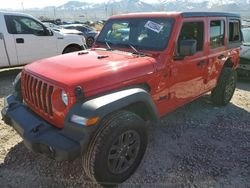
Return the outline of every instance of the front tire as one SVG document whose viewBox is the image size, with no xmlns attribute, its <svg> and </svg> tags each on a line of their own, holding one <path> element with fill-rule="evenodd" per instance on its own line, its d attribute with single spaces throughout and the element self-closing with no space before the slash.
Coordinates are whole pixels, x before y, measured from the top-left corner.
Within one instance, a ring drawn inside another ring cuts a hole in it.
<svg viewBox="0 0 250 188">
<path fill-rule="evenodd" d="M 224 106 L 228 104 L 232 98 L 235 91 L 237 79 L 237 75 L 236 71 L 231 68 L 230 68 L 227 67 L 222 69 L 221 74 L 218 80 L 217 85 L 213 90 L 211 94 L 211 98 L 213 103 L 218 106 Z"/>
<path fill-rule="evenodd" d="M 107 117 L 101 124 L 101 127 L 90 143 L 87 154 L 84 157 L 84 169 L 87 175 L 93 180 L 104 186 L 114 186 L 124 181 L 132 175 L 139 165 L 142 159 L 146 149 L 147 143 L 147 128 L 144 121 L 140 117 L 133 113 L 126 111 L 121 111 Z"/>
</svg>

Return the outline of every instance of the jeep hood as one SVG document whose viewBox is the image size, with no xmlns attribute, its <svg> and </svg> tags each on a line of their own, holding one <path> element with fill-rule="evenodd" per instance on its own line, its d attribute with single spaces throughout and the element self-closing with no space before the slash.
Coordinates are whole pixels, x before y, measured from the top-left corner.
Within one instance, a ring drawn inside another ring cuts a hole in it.
<svg viewBox="0 0 250 188">
<path fill-rule="evenodd" d="M 143 57 L 140 57 L 127 52 L 92 49 L 88 51 L 84 51 L 67 54 L 54 57 L 37 61 L 24 67 L 26 71 L 51 83 L 67 89 L 71 95 L 74 95 L 73 91 L 76 86 L 80 86 L 84 89 L 85 95 L 95 94 L 93 92 L 100 92 L 104 90 L 108 87 L 111 88 L 115 88 L 130 85 L 130 82 L 135 82 L 135 78 L 138 82 L 140 77 L 150 76 L 154 71 L 154 67 L 155 59 L 147 56 Z"/>
</svg>

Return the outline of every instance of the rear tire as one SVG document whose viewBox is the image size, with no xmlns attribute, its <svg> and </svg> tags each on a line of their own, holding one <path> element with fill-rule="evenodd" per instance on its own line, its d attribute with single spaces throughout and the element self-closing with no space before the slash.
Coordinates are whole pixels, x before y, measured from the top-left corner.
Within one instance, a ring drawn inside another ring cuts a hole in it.
<svg viewBox="0 0 250 188">
<path fill-rule="evenodd" d="M 84 157 L 84 169 L 89 178 L 93 180 L 106 187 L 111 187 L 116 185 L 126 180 L 132 175 L 139 165 L 144 155 L 146 149 L 147 143 L 147 128 L 144 121 L 140 117 L 133 113 L 126 111 L 121 111 L 114 114 L 110 115 L 102 121 L 101 126 L 99 130 L 93 138 L 89 145 L 88 151 Z"/>
<path fill-rule="evenodd" d="M 213 90 L 211 94 L 211 98 L 213 103 L 218 106 L 224 106 L 228 104 L 232 98 L 236 87 L 237 78 L 237 74 L 236 71 L 231 68 L 230 68 L 227 67 L 222 69 L 221 74 L 218 80 L 217 85 Z"/>
<path fill-rule="evenodd" d="M 72 46 L 65 48 L 63 52 L 63 54 L 71 53 L 74 52 L 82 50 L 80 48 L 80 47 L 75 46 Z"/>
</svg>

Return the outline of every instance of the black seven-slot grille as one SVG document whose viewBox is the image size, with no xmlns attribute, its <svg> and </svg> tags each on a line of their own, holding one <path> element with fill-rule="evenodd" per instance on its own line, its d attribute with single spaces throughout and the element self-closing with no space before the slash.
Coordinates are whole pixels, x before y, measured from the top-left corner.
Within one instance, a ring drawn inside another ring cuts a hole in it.
<svg viewBox="0 0 250 188">
<path fill-rule="evenodd" d="M 24 96 L 23 96 L 28 104 L 30 104 L 37 109 L 43 113 L 50 116 L 51 117 L 53 117 L 52 100 L 52 95 L 54 88 L 54 86 L 53 86 L 48 83 L 44 81 L 34 77 L 29 74 L 23 72 L 23 76 L 22 74 L 23 80 Z"/>
</svg>

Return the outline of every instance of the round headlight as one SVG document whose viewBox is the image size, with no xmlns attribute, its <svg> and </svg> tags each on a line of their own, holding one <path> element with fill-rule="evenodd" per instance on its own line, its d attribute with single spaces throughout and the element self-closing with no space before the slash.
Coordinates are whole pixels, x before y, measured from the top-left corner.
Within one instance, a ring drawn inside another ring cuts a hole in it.
<svg viewBox="0 0 250 188">
<path fill-rule="evenodd" d="M 64 90 L 62 90 L 61 94 L 61 98 L 63 102 L 67 107 L 68 104 L 68 96 Z"/>
</svg>

